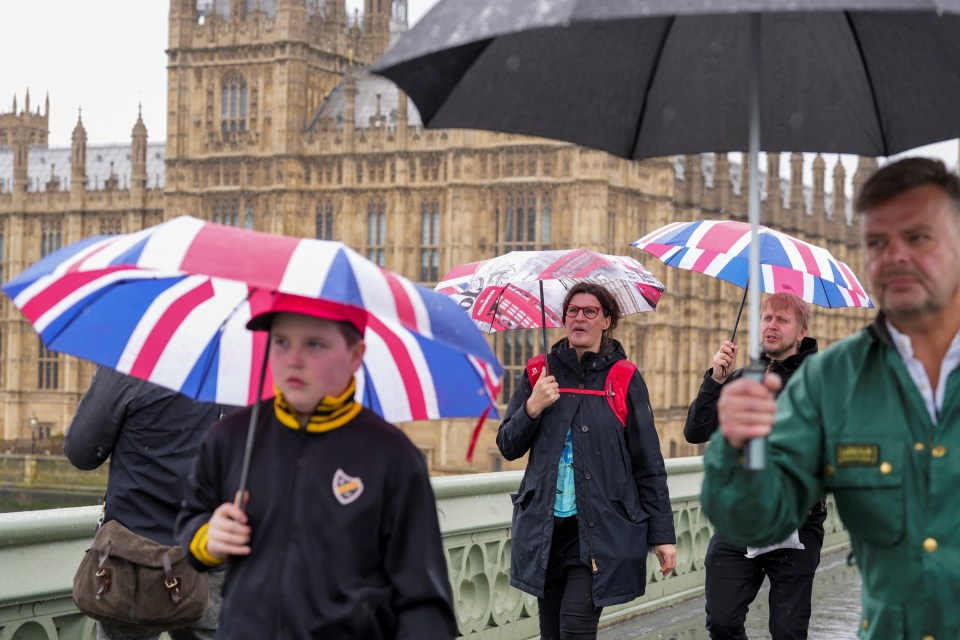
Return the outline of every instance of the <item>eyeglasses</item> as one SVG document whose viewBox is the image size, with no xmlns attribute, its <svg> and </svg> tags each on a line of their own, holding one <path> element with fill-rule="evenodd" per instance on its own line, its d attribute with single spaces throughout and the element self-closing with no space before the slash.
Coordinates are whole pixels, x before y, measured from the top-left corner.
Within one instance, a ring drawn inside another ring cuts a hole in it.
<svg viewBox="0 0 960 640">
<path fill-rule="evenodd" d="M 601 308 L 596 306 L 587 306 L 581 307 L 573 305 L 568 305 L 565 315 L 570 318 L 574 318 L 578 316 L 581 311 L 582 311 L 585 318 L 589 319 L 593 319 L 597 317 L 601 310 Z"/>
</svg>

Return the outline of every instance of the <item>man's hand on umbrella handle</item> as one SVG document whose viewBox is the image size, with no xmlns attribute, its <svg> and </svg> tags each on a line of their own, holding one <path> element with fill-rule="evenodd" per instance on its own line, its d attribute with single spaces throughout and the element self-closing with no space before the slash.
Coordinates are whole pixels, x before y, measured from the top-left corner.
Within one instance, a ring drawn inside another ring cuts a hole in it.
<svg viewBox="0 0 960 640">
<path fill-rule="evenodd" d="M 776 408 L 775 393 L 782 385 L 780 377 L 776 374 L 768 374 L 762 383 L 744 378 L 740 378 L 723 387 L 717 406 L 720 429 L 730 446 L 740 450 L 748 440 L 757 437 L 766 437 L 772 430 Z"/>
<path fill-rule="evenodd" d="M 214 512 L 208 524 L 207 539 L 207 551 L 210 555 L 219 559 L 224 559 L 232 555 L 248 555 L 251 550 L 249 545 L 251 529 L 247 522 L 247 514 L 236 505 L 228 502 L 220 505 Z"/>
<path fill-rule="evenodd" d="M 553 375 L 548 375 L 545 367 L 534 386 L 531 394 L 525 404 L 525 410 L 528 416 L 533 419 L 538 419 L 542 412 L 555 403 L 559 398 L 559 385 Z"/>
<path fill-rule="evenodd" d="M 660 564 L 661 574 L 665 577 L 676 568 L 676 546 L 673 544 L 662 544 L 654 546 L 654 551 Z"/>
<path fill-rule="evenodd" d="M 723 341 L 715 355 L 713 361 L 713 367 L 711 377 L 720 384 L 723 384 L 734 370 L 734 366 L 739 348 L 739 346 L 729 341 Z"/>
</svg>

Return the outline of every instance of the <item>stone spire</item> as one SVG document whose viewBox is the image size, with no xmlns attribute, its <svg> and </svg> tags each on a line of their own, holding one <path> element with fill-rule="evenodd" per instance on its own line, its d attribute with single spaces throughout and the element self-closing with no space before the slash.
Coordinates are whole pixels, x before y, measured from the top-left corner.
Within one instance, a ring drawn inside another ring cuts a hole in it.
<svg viewBox="0 0 960 640">
<path fill-rule="evenodd" d="M 131 189 L 135 192 L 146 188 L 147 176 L 146 162 L 147 154 L 147 143 L 148 137 L 147 130 L 142 119 L 142 105 L 138 107 L 138 118 L 132 130 L 131 139 L 132 139 L 131 150 Z"/>
<path fill-rule="evenodd" d="M 877 163 L 876 158 L 860 156 L 859 158 L 857 168 L 854 174 L 852 183 L 854 198 L 858 196 L 865 182 L 877 169 Z"/>
<path fill-rule="evenodd" d="M 82 122 L 82 114 L 78 109 L 78 118 L 77 123 L 72 133 L 71 156 L 71 192 L 83 192 L 86 182 L 86 152 L 87 134 Z"/>
<path fill-rule="evenodd" d="M 720 210 L 729 211 L 731 196 L 731 183 L 729 165 L 729 159 L 727 153 L 723 152 L 715 154 L 714 175 L 714 187 L 718 194 L 717 206 Z"/>
<path fill-rule="evenodd" d="M 845 188 L 846 178 L 845 169 L 841 160 L 838 157 L 833 174 L 833 194 L 831 215 L 834 220 L 845 218 L 845 211 L 846 195 Z"/>
<path fill-rule="evenodd" d="M 825 161 L 819 153 L 818 157 L 821 161 L 819 166 L 815 159 L 814 166 L 814 212 L 810 221 L 812 224 L 812 228 L 808 229 L 808 233 L 814 236 L 817 243 L 824 237 L 829 212 L 826 207 L 826 193 L 825 188 L 826 172 Z"/>
<path fill-rule="evenodd" d="M 778 228 L 782 227 L 782 208 L 783 203 L 781 190 L 780 167 L 780 153 L 767 153 L 767 165 L 766 188 L 767 197 L 766 202 L 766 209 L 769 214 L 768 218 L 772 225 Z"/>
<path fill-rule="evenodd" d="M 797 228 L 805 213 L 804 209 L 803 186 L 803 153 L 791 153 L 790 158 L 790 187 L 789 206 L 791 210 L 792 227 Z"/>
</svg>

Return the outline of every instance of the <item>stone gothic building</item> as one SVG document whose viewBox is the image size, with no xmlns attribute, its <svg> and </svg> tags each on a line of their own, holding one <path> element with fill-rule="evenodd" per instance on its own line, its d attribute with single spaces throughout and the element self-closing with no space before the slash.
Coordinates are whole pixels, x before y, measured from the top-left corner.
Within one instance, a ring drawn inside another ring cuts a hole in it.
<svg viewBox="0 0 960 640">
<path fill-rule="evenodd" d="M 129 144 L 90 145 L 80 116 L 69 148 L 48 148 L 47 137 L 49 102 L 33 111 L 28 98 L 0 116 L 0 275 L 4 281 L 56 248 L 89 235 L 131 232 L 181 214 L 272 233 L 342 240 L 378 263 L 431 287 L 450 267 L 518 249 L 581 248 L 637 256 L 668 286 L 657 312 L 626 318 L 616 333 L 648 382 L 665 456 L 692 455 L 701 450 L 684 442 L 681 431 L 686 410 L 720 340 L 729 337 L 743 290 L 703 275 L 667 268 L 627 244 L 668 221 L 746 216 L 745 176 L 724 154 L 627 162 L 594 150 L 554 141 L 479 131 L 423 129 L 414 107 L 392 84 L 365 71 L 406 26 L 406 0 L 366 0 L 362 17 L 348 15 L 344 0 L 171 0 L 169 14 L 167 133 L 165 142 L 149 142 L 146 124 L 137 115 Z M 92 375 L 93 365 L 47 350 L 7 298 L 0 302 L 0 439 L 29 439 L 32 434 L 61 434 Z M 802 186 L 803 156 L 789 155 L 790 180 L 780 180 L 779 155 L 770 155 L 765 180 L 764 223 L 826 247 L 858 271 L 862 270 L 855 232 L 849 225 L 842 164 L 833 168 L 833 199 L 824 191 L 827 172 L 822 157 L 813 162 L 813 185 Z M 494 439 L 498 421 L 487 421 L 472 465 L 464 459 L 472 421 L 404 425 L 438 474 L 518 468 L 497 455 Z M 506 369 L 504 401 L 539 343 L 536 332 L 506 332 L 490 338 Z M 864 325 L 870 314 L 858 310 L 816 310 L 812 334 L 826 344 Z M 875 163 L 864 158 L 853 181 L 858 184 Z"/>
</svg>

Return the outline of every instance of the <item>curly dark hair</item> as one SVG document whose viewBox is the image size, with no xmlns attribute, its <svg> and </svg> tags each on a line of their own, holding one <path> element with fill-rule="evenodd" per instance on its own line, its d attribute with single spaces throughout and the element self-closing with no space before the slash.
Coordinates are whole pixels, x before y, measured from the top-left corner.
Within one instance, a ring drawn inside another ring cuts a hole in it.
<svg viewBox="0 0 960 640">
<path fill-rule="evenodd" d="M 601 345 L 601 350 L 606 347 L 614 329 L 617 327 L 619 320 L 622 316 L 622 311 L 616 298 L 602 285 L 592 282 L 579 282 L 569 289 L 564 300 L 562 308 L 563 317 L 565 323 L 567 309 L 573 297 L 578 294 L 590 294 L 596 297 L 600 304 L 603 314 L 610 319 L 610 326 L 602 332 Z"/>
</svg>

